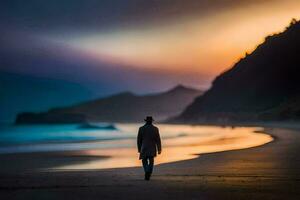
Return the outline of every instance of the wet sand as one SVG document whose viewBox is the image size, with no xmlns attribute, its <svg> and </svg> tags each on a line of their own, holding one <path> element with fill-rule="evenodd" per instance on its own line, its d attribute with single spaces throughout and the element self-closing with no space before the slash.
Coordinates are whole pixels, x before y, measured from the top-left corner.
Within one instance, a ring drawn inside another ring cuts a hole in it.
<svg viewBox="0 0 300 200">
<path fill-rule="evenodd" d="M 295 129 L 267 128 L 266 132 L 275 137 L 274 141 L 265 145 L 253 148 L 216 153 L 206 154 L 194 159 L 165 164 L 157 165 L 151 181 L 147 182 L 143 180 L 143 172 L 141 168 L 130 168 L 114 169 L 92 170 L 46 172 L 33 172 L 42 165 L 47 166 L 70 161 L 63 155 L 59 156 L 51 153 L 35 154 L 0 156 L 0 199 L 300 199 L 300 159 L 299 155 L 300 149 L 300 130 Z M 93 156 L 87 157 L 77 153 L 69 156 L 72 162 L 84 162 L 88 159 L 94 160 Z M 24 170 L 24 166 L 29 167 Z"/>
</svg>

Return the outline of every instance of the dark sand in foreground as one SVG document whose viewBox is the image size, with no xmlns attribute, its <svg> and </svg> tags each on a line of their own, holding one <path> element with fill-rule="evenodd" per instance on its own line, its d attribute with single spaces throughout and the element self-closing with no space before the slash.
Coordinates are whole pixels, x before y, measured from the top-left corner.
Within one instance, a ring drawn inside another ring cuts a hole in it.
<svg viewBox="0 0 300 200">
<path fill-rule="evenodd" d="M 132 168 L 62 172 L 39 172 L 35 170 L 41 167 L 50 167 L 54 165 L 70 162 L 80 162 L 96 158 L 90 157 L 73 156 L 71 152 L 67 159 L 64 154 L 56 153 L 20 154 L 0 156 L 0 199 L 300 199 L 300 131 L 295 129 L 266 128 L 266 132 L 274 136 L 276 140 L 263 146 L 247 149 L 201 155 L 199 158 L 156 166 L 151 182 L 143 181 L 143 172 L 141 168 Z"/>
</svg>

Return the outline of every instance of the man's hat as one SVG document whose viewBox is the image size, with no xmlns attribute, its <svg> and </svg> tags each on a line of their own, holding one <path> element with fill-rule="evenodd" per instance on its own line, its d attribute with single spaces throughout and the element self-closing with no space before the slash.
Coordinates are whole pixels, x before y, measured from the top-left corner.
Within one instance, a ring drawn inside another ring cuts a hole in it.
<svg viewBox="0 0 300 200">
<path fill-rule="evenodd" d="M 153 122 L 155 120 L 151 117 L 153 116 L 147 116 L 145 120 L 144 118 L 144 121 L 149 122 Z"/>
</svg>

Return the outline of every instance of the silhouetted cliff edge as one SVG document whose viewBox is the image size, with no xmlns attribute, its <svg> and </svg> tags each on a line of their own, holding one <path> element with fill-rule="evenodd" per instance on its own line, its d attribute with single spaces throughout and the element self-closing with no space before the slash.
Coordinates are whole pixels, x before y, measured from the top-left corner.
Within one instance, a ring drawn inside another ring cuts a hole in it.
<svg viewBox="0 0 300 200">
<path fill-rule="evenodd" d="M 210 122 L 248 121 L 267 120 L 296 120 L 300 119 L 300 28 L 300 22 L 293 20 L 288 28 L 284 32 L 266 37 L 265 41 L 260 45 L 250 54 L 236 63 L 231 69 L 218 76 L 214 81 L 211 88 L 203 95 L 195 99 L 193 103 L 186 108 L 184 112 L 169 121 L 176 122 L 201 123 Z"/>
</svg>

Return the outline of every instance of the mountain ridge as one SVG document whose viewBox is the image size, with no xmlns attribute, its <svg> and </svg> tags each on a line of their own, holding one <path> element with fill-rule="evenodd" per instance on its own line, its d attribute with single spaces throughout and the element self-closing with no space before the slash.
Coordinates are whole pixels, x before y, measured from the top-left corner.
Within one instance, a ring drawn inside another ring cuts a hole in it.
<svg viewBox="0 0 300 200">
<path fill-rule="evenodd" d="M 195 97 L 201 95 L 203 92 L 199 90 L 180 85 L 163 92 L 144 95 L 140 95 L 127 91 L 116 94 L 106 97 L 85 102 L 71 106 L 55 108 L 51 109 L 47 112 L 41 113 L 20 113 L 17 117 L 16 122 L 17 124 L 28 123 L 56 123 L 55 117 L 58 123 L 64 123 L 63 116 L 70 118 L 66 123 L 73 123 L 85 121 L 117 122 L 139 122 L 143 120 L 146 115 L 152 115 L 157 121 L 161 121 L 178 114 L 189 104 L 192 102 Z"/>
</svg>

